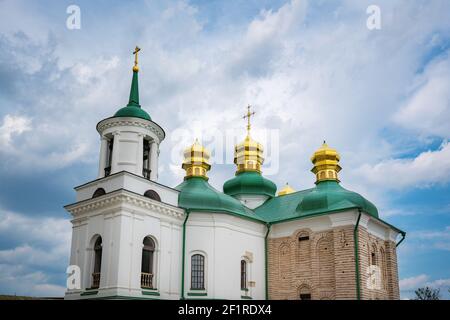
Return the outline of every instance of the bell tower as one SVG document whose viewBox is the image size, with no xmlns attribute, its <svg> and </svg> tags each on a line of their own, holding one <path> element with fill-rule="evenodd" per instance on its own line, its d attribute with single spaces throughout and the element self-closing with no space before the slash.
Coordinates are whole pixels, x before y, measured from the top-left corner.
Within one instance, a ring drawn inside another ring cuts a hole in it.
<svg viewBox="0 0 450 320">
<path fill-rule="evenodd" d="M 121 171 L 126 171 L 143 177 L 149 180 L 157 181 L 158 177 L 158 166 L 159 146 L 165 137 L 165 132 L 159 125 L 153 122 L 149 114 L 141 108 L 139 100 L 138 75 L 139 71 L 138 60 L 138 54 L 141 49 L 137 46 L 133 53 L 135 57 L 132 80 L 128 104 L 116 112 L 113 117 L 108 118 L 101 121 L 96 126 L 101 138 L 101 145 L 99 163 L 98 178 L 102 178 Z"/>
</svg>

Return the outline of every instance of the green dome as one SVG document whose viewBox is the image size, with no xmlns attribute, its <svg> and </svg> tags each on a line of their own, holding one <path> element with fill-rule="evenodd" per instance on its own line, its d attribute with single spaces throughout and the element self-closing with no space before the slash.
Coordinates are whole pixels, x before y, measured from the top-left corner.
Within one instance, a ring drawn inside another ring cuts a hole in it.
<svg viewBox="0 0 450 320">
<path fill-rule="evenodd" d="M 260 218 L 234 198 L 222 193 L 215 189 L 202 177 L 191 177 L 176 187 L 176 189 L 180 191 L 178 202 L 179 206 L 183 208 L 195 211 L 224 212 L 247 217 L 252 219 L 261 220 Z"/>
<path fill-rule="evenodd" d="M 345 189 L 339 185 L 339 183 L 335 181 L 322 181 L 306 195 L 298 205 L 296 211 L 305 214 L 311 214 L 317 212 L 323 212 L 336 211 L 348 208 L 357 207 L 374 217 L 378 218 L 378 210 L 374 205 L 359 194 Z"/>
<path fill-rule="evenodd" d="M 152 121 L 150 116 L 146 111 L 141 108 L 136 106 L 128 105 L 129 106 L 124 107 L 117 111 L 114 115 L 114 117 L 134 117 Z"/>
<path fill-rule="evenodd" d="M 251 171 L 247 171 L 238 174 L 233 178 L 225 182 L 223 187 L 224 193 L 228 195 L 233 196 L 241 194 L 247 194 L 266 195 L 271 197 L 275 196 L 276 191 L 277 187 L 273 182 L 263 177 L 260 173 Z"/>
</svg>

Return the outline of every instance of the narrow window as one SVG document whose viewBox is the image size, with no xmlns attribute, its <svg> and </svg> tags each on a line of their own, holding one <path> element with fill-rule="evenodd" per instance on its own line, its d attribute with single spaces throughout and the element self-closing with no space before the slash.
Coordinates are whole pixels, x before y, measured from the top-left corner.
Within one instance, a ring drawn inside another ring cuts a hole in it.
<svg viewBox="0 0 450 320">
<path fill-rule="evenodd" d="M 191 257 L 191 289 L 202 290 L 206 289 L 205 288 L 204 283 L 204 275 L 205 265 L 204 256 L 199 254 L 196 254 Z"/>
<path fill-rule="evenodd" d="M 153 269 L 154 254 L 155 248 L 155 243 L 150 237 L 146 237 L 143 241 L 142 259 L 141 270 L 141 287 L 146 288 L 153 288 L 153 278 L 154 274 Z"/>
<path fill-rule="evenodd" d="M 241 290 L 246 290 L 247 288 L 247 263 L 245 260 L 241 260 Z"/>
<path fill-rule="evenodd" d="M 150 171 L 151 173 L 150 166 L 150 141 L 146 139 L 144 139 L 143 144 L 143 177 L 149 180 L 150 178 Z"/>
<path fill-rule="evenodd" d="M 305 241 L 309 240 L 309 236 L 300 236 L 298 240 L 301 242 L 301 241 Z"/>
<path fill-rule="evenodd" d="M 111 171 L 112 159 L 113 149 L 114 141 L 114 137 L 112 137 L 112 138 L 108 140 L 107 153 L 106 157 L 105 172 L 105 177 L 110 175 Z"/>
<path fill-rule="evenodd" d="M 95 242 L 94 249 L 94 268 L 92 276 L 93 278 L 92 284 L 92 288 L 99 288 L 100 280 L 101 267 L 102 253 L 102 238 L 99 236 Z"/>
</svg>

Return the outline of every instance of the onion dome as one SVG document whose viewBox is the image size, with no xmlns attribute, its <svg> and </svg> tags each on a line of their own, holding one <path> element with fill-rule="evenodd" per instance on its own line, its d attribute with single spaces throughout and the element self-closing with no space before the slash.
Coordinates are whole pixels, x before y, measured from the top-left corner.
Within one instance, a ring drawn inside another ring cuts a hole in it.
<svg viewBox="0 0 450 320">
<path fill-rule="evenodd" d="M 191 147 L 185 149 L 184 154 L 184 159 L 182 167 L 186 172 L 185 180 L 194 177 L 199 177 L 208 180 L 207 173 L 210 169 L 209 159 L 210 155 L 209 151 L 200 144 L 197 139 Z"/>
<path fill-rule="evenodd" d="M 255 220 L 261 221 L 262 219 L 255 215 L 251 210 L 247 208 L 234 198 L 219 191 L 214 188 L 207 182 L 208 178 L 206 174 L 210 167 L 209 160 L 210 154 L 196 139 L 195 143 L 184 151 L 184 160 L 182 166 L 187 172 L 183 182 L 175 188 L 180 191 L 178 199 L 178 205 L 183 208 L 199 212 L 205 212 L 226 213 L 241 216 Z"/>
<path fill-rule="evenodd" d="M 114 117 L 132 117 L 139 118 L 151 121 L 151 117 L 146 111 L 142 109 L 139 103 L 138 77 L 139 68 L 138 65 L 138 61 L 137 57 L 138 53 L 141 49 L 136 47 L 134 52 L 135 56 L 135 62 L 133 68 L 133 74 L 131 87 L 130 92 L 129 101 L 127 105 L 119 110 L 114 114 Z"/>
<path fill-rule="evenodd" d="M 321 147 L 315 152 L 311 158 L 312 163 L 313 162 L 314 166 L 311 171 L 316 175 L 316 184 L 322 181 L 326 181 L 328 180 L 340 182 L 338 178 L 338 172 L 342 169 L 339 165 L 340 156 L 336 150 L 329 147 L 324 140 L 324 142 Z"/>
<path fill-rule="evenodd" d="M 278 192 L 278 196 L 282 196 L 287 194 L 294 193 L 295 191 L 287 182 L 286 185 Z"/>
<path fill-rule="evenodd" d="M 249 194 L 266 195 L 270 197 L 275 196 L 276 186 L 273 182 L 265 178 L 261 174 L 261 167 L 264 161 L 263 152 L 263 146 L 258 142 L 252 139 L 250 135 L 250 131 L 251 127 L 250 122 L 250 117 L 256 113 L 254 112 L 250 112 L 250 106 L 248 106 L 247 114 L 243 117 L 248 119 L 247 130 L 247 135 L 243 142 L 240 143 L 235 146 L 235 151 L 234 162 L 237 167 L 236 173 L 234 178 L 229 180 L 224 184 L 223 189 L 226 194 L 234 196 L 241 194 Z"/>
</svg>

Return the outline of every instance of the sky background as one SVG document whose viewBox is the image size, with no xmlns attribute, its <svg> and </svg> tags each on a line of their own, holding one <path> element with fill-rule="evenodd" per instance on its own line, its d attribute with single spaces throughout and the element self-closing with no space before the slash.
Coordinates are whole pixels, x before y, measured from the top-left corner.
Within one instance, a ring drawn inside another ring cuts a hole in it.
<svg viewBox="0 0 450 320">
<path fill-rule="evenodd" d="M 62 207 L 75 201 L 74 187 L 96 178 L 98 168 L 99 136 L 95 129 L 97 122 L 111 115 L 127 103 L 131 79 L 132 51 L 136 44 L 141 47 L 139 80 L 141 104 L 167 133 L 160 155 L 160 182 L 174 187 L 182 181 L 180 150 L 198 136 L 213 148 L 230 131 L 234 139 L 226 139 L 222 150 L 232 154 L 233 142 L 244 137 L 246 125 L 241 118 L 248 103 L 252 104 L 257 113 L 253 121 L 254 137 L 267 145 L 268 159 L 263 171 L 281 188 L 287 181 L 296 191 L 314 186 L 310 157 L 324 139 L 341 153 L 341 179 L 343 187 L 360 193 L 377 205 L 381 218 L 407 232 L 407 238 L 398 248 L 399 273 L 402 299 L 412 298 L 415 288 L 426 285 L 441 289 L 444 298 L 450 298 L 450 138 L 450 1 L 347 0 L 341 1 L 275 1 L 259 0 L 225 1 L 0 1 L 0 294 L 58 296 L 64 293 L 71 234 L 70 216 Z M 224 181 L 232 177 L 235 169 L 233 164 L 217 155 L 210 174 L 210 183 L 220 190 Z M 67 6 L 77 4 L 81 10 L 81 30 L 71 30 L 66 27 Z M 373 3 L 381 8 L 381 30 L 368 30 L 366 8 Z"/>
</svg>

